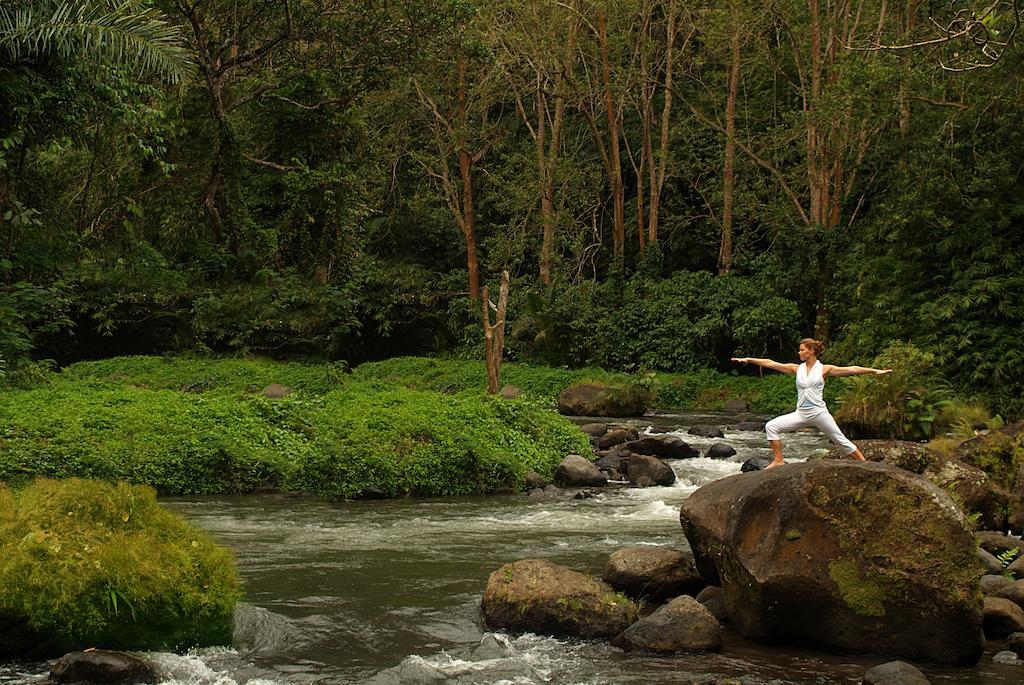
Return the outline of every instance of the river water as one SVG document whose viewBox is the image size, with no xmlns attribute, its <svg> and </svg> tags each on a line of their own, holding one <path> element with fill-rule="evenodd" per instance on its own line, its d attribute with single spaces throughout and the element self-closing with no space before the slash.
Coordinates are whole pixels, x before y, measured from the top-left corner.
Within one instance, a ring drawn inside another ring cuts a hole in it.
<svg viewBox="0 0 1024 685">
<path fill-rule="evenodd" d="M 313 498 L 278 495 L 166 499 L 163 505 L 184 516 L 235 551 L 248 596 L 237 616 L 234 647 L 201 650 L 185 655 L 155 654 L 163 684 L 171 685 L 289 685 L 303 683 L 367 683 L 382 685 L 500 683 L 504 685 L 685 683 L 702 674 L 744 677 L 746 682 L 799 684 L 860 683 L 865 669 L 889 659 L 832 655 L 793 647 L 758 645 L 728 632 L 721 654 L 662 657 L 624 653 L 603 643 L 486 632 L 480 623 L 479 604 L 489 574 L 504 563 L 527 558 L 545 558 L 580 571 L 600 574 L 610 554 L 621 547 L 647 545 L 689 549 L 677 518 L 681 503 L 700 485 L 737 472 L 745 458 L 768 454 L 763 432 L 726 432 L 725 440 L 739 451 L 731 460 L 694 459 L 670 462 L 679 478 L 675 486 L 641 489 L 616 487 L 594 490 L 591 498 L 577 499 L 569 491 L 540 498 L 514 495 L 474 498 L 335 503 Z M 993 663 L 994 643 L 977 667 L 968 669 L 921 666 L 933 683 L 992 685 L 1024 682 L 1024 666 Z M 666 415 L 641 422 L 677 429 L 687 441 L 703 450 L 714 441 L 684 434 L 690 423 L 725 423 L 724 416 Z M 49 664 L 0 664 L 0 683 L 33 683 L 44 677 Z M 801 459 L 826 449 L 826 441 L 817 434 L 797 434 L 786 442 L 787 458 Z"/>
</svg>

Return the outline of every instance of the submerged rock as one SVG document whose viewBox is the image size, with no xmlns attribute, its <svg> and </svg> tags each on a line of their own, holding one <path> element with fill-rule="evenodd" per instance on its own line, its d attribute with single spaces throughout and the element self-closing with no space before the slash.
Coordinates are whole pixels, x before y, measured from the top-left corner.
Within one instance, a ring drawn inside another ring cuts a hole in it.
<svg viewBox="0 0 1024 685">
<path fill-rule="evenodd" d="M 485 622 L 489 629 L 586 638 L 611 637 L 617 635 L 636 620 L 638 612 L 636 605 L 604 583 L 591 577 L 545 560 L 533 559 L 506 564 L 490 575 L 481 604 Z"/>
<path fill-rule="evenodd" d="M 724 478 L 698 489 L 682 506 L 681 521 L 694 553 L 697 566 L 706 580 L 721 585 L 728 619 L 738 633 L 755 638 L 804 641 L 861 653 L 881 652 L 928 661 L 963 664 L 975 663 L 983 651 L 982 617 L 976 589 L 981 571 L 965 516 L 945 493 L 921 478 L 889 465 L 848 461 L 818 461 Z"/>
<path fill-rule="evenodd" d="M 657 547 L 632 547 L 615 551 L 610 557 L 602 578 L 612 587 L 635 599 L 645 598 L 661 601 L 684 594 L 691 594 L 703 588 L 705 584 L 688 556 L 681 551 Z"/>
<path fill-rule="evenodd" d="M 864 673 L 863 685 L 930 685 L 930 682 L 918 668 L 904 661 L 892 661 L 872 668 Z"/>
<path fill-rule="evenodd" d="M 615 638 L 612 644 L 624 649 L 635 649 L 667 653 L 686 651 L 719 651 L 722 645 L 722 636 L 720 624 L 705 607 L 689 596 L 682 596 L 673 600 L 650 615 L 640 619 Z"/>
<path fill-rule="evenodd" d="M 157 678 L 154 669 L 147 661 L 135 655 L 123 652 L 96 649 L 96 650 L 69 653 L 59 659 L 54 665 L 50 673 L 50 679 L 57 683 L 95 683 L 101 685 L 112 684 L 157 683 Z"/>
</svg>

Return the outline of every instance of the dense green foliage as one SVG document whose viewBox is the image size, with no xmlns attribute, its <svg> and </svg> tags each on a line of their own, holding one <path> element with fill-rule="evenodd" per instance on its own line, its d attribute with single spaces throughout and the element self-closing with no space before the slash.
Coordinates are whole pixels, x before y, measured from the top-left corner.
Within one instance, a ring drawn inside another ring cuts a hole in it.
<svg viewBox="0 0 1024 685">
<path fill-rule="evenodd" d="M 121 483 L 114 485 L 79 479 L 57 481 L 41 479 L 13 492 L 0 483 L 0 618 L 27 622 L 28 627 L 54 639 L 66 649 L 93 647 L 151 650 L 230 644 L 235 603 L 241 598 L 241 584 L 230 554 L 200 531 L 158 506 L 153 489 Z"/>
<path fill-rule="evenodd" d="M 0 392 L 0 480 L 17 483 L 36 476 L 96 478 L 150 484 L 163 494 L 247 492 L 265 488 L 297 490 L 323 495 L 351 497 L 371 487 L 392 496 L 412 493 L 425 496 L 468 494 L 520 489 L 525 472 L 534 470 L 549 477 L 565 454 L 589 450 L 585 436 L 571 423 L 551 411 L 549 401 L 525 399 L 510 401 L 489 397 L 469 384 L 463 394 L 411 389 L 390 383 L 346 377 L 335 366 L 231 360 L 164 359 L 149 357 L 78 363 L 37 389 Z M 271 380 L 290 385 L 295 391 L 282 399 L 268 399 L 259 391 Z"/>
<path fill-rule="evenodd" d="M 791 411 L 795 403 L 795 392 L 792 377 L 770 372 L 761 377 L 749 375 L 725 374 L 707 370 L 681 374 L 649 372 L 638 374 L 610 372 L 595 368 L 573 369 L 556 368 L 513 363 L 502 365 L 502 378 L 504 382 L 551 402 L 568 386 L 590 381 L 624 387 L 639 386 L 650 392 L 652 407 L 661 410 L 720 410 L 730 399 L 745 399 L 753 412 L 778 414 Z M 451 392 L 474 390 L 481 392 L 486 388 L 486 373 L 483 362 L 406 357 L 362 364 L 353 371 L 356 378 L 401 384 L 406 387 Z M 826 385 L 826 399 L 833 407 L 847 384 L 846 379 L 831 379 Z"/>
<path fill-rule="evenodd" d="M 935 376 L 1011 418 L 1024 413 L 1024 363 L 1018 332 L 1024 324 L 1024 268 L 1018 247 L 1024 237 L 1024 81 L 1020 49 L 1011 49 L 990 69 L 959 73 L 940 68 L 953 56 L 947 46 L 899 52 L 846 49 L 874 42 L 908 43 L 933 39 L 929 11 L 948 24 L 949 3 L 918 3 L 907 8 L 876 0 L 814 12 L 801 0 L 719 4 L 672 0 L 599 0 L 592 2 L 437 0 L 277 3 L 246 0 L 83 2 L 75 14 L 52 0 L 14 0 L 0 16 L 0 352 L 11 378 L 30 386 L 40 373 L 29 360 L 71 361 L 127 354 L 204 351 L 341 360 L 350 365 L 400 355 L 481 356 L 480 307 L 468 297 L 467 188 L 472 195 L 474 248 L 482 283 L 513 274 L 506 353 L 515 361 L 636 373 L 730 372 L 733 354 L 794 358 L 796 340 L 815 331 L 832 338 L 835 363 L 867 363 L 896 340 L 933 355 Z M 739 44 L 732 187 L 725 184 L 727 96 L 734 35 Z M 977 46 L 957 45 L 957 59 L 976 57 Z M 668 39 L 673 36 L 672 90 L 668 90 Z M 998 32 L 1006 13 L 990 17 L 986 30 Z M 610 155 L 613 130 L 618 139 L 618 169 Z"/>
</svg>

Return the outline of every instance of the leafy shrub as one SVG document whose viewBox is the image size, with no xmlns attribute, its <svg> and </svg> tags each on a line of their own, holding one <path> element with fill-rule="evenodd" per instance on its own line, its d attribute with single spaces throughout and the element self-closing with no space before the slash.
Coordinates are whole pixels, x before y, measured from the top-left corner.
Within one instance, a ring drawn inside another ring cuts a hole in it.
<svg viewBox="0 0 1024 685">
<path fill-rule="evenodd" d="M 239 392 L 258 392 L 271 383 L 283 384 L 293 390 L 316 394 L 322 394 L 344 381 L 344 362 L 324 363 L 280 362 L 264 359 L 130 356 L 71 364 L 61 375 L 65 379 L 110 387 L 133 386 L 143 388 L 203 392 L 216 390 Z"/>
<path fill-rule="evenodd" d="M 897 342 L 888 346 L 874 359 L 872 366 L 876 368 L 892 368 L 893 372 L 884 376 L 858 377 L 850 379 L 848 389 L 841 397 L 841 405 L 836 415 L 837 421 L 851 429 L 854 433 L 891 438 L 927 439 L 933 435 L 935 422 L 951 401 L 952 392 L 936 375 L 933 355 L 922 351 L 912 344 Z"/>
<path fill-rule="evenodd" d="M 26 621 L 29 628 L 55 638 L 67 648 L 91 646 L 125 649 L 182 649 L 202 645 L 230 644 L 233 607 L 243 594 L 231 555 L 204 534 L 158 505 L 152 489 L 120 483 L 113 485 L 77 479 L 59 481 L 40 479 L 22 490 L 11 491 L 0 483 L 0 617 Z"/>
<path fill-rule="evenodd" d="M 380 388 L 357 393 L 336 390 L 325 398 L 323 410 L 316 415 L 314 430 L 321 438 L 319 448 L 299 464 L 289 483 L 295 488 L 334 496 L 352 496 L 369 487 L 379 489 L 391 496 L 409 493 L 425 496 L 478 494 L 498 490 L 521 489 L 524 475 L 531 469 L 548 476 L 567 453 L 590 449 L 586 438 L 576 427 L 547 408 L 524 399 L 508 401 L 471 392 L 453 395 L 399 388 Z"/>
</svg>

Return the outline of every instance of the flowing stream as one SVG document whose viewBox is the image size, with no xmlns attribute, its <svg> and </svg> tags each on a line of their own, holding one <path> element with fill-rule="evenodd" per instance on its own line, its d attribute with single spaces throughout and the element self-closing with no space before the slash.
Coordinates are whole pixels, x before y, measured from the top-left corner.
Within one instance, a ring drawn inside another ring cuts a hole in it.
<svg viewBox="0 0 1024 685">
<path fill-rule="evenodd" d="M 248 599 L 238 612 L 234 647 L 200 650 L 185 655 L 155 654 L 163 683 L 197 685 L 286 685 L 304 683 L 367 683 L 386 685 L 441 683 L 574 684 L 685 683 L 698 674 L 746 677 L 753 683 L 860 683 L 865 669 L 889 659 L 835 655 L 783 646 L 757 645 L 728 632 L 721 654 L 662 657 L 624 653 L 603 643 L 486 632 L 480 623 L 479 602 L 490 573 L 508 561 L 543 557 L 581 571 L 600 574 L 610 554 L 621 547 L 651 545 L 688 549 L 678 518 L 680 504 L 701 484 L 738 472 L 744 459 L 768 454 L 763 432 L 727 432 L 725 440 L 739 451 L 731 460 L 694 459 L 670 462 L 680 479 L 673 487 L 599 489 L 590 498 L 575 499 L 570 491 L 542 497 L 515 495 L 474 498 L 334 503 L 312 498 L 277 495 L 167 499 L 162 502 L 235 550 Z M 991 656 L 1001 645 L 993 643 L 976 668 L 922 667 L 933 683 L 988 685 L 1024 682 L 1024 666 L 994 663 Z M 702 451 L 714 441 L 684 434 L 693 423 L 728 423 L 723 416 L 667 415 L 642 420 L 673 429 Z M 0 683 L 31 683 L 44 678 L 49 664 L 0 664 Z M 787 459 L 801 459 L 827 448 L 822 436 L 798 433 L 786 442 Z"/>
</svg>

